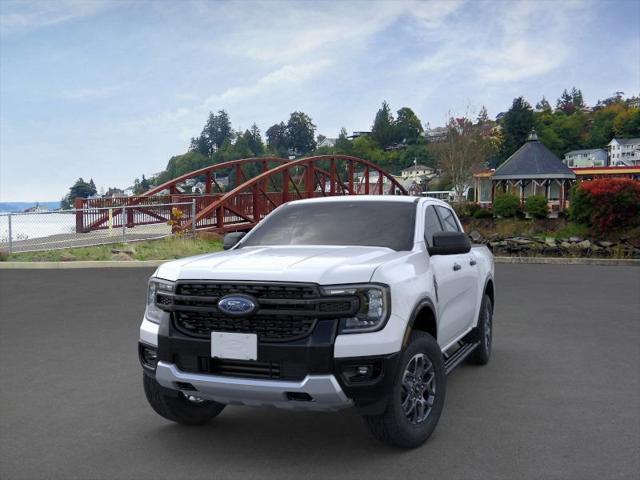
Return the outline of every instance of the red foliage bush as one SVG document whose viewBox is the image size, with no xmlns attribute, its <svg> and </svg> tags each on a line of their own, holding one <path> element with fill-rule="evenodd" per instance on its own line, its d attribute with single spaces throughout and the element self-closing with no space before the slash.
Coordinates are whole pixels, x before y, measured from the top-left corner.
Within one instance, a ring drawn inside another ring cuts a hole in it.
<svg viewBox="0 0 640 480">
<path fill-rule="evenodd" d="M 613 179 L 600 179 L 582 182 L 574 188 L 572 200 L 572 216 L 575 221 L 589 224 L 602 233 L 608 230 L 617 230 L 631 228 L 640 225 L 640 182 L 629 179 L 615 178 Z"/>
</svg>

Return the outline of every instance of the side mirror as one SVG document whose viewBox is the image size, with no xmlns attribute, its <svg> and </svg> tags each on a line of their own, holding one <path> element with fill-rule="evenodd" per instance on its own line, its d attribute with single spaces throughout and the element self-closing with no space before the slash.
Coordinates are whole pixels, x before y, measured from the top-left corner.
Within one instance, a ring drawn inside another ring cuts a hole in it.
<svg viewBox="0 0 640 480">
<path fill-rule="evenodd" d="M 467 234 L 460 232 L 436 232 L 433 236 L 433 245 L 428 248 L 429 255 L 444 255 L 461 254 L 469 252 L 471 248 L 471 244 Z"/>
<path fill-rule="evenodd" d="M 235 246 L 246 234 L 246 232 L 233 232 L 225 234 L 223 241 L 223 249 L 228 250 Z"/>
</svg>

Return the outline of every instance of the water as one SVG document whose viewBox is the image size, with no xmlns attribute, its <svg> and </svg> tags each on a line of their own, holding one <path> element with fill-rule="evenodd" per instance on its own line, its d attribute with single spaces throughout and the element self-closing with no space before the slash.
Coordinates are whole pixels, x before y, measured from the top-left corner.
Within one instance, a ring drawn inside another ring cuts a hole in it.
<svg viewBox="0 0 640 480">
<path fill-rule="evenodd" d="M 28 214 L 12 215 L 12 237 L 14 241 L 40 238 L 58 234 L 67 234 L 75 232 L 75 214 L 53 213 L 45 213 L 43 214 Z M 0 215 L 0 243 L 8 243 L 8 215 Z"/>
</svg>

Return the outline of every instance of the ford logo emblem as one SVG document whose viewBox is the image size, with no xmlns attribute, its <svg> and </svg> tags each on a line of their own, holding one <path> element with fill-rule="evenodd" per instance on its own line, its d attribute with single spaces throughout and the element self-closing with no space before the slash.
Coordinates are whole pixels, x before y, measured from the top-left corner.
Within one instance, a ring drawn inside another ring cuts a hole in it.
<svg viewBox="0 0 640 480">
<path fill-rule="evenodd" d="M 223 297 L 218 301 L 217 308 L 224 313 L 231 316 L 243 316 L 252 313 L 257 307 L 255 301 L 248 297 L 236 295 L 228 295 Z"/>
</svg>

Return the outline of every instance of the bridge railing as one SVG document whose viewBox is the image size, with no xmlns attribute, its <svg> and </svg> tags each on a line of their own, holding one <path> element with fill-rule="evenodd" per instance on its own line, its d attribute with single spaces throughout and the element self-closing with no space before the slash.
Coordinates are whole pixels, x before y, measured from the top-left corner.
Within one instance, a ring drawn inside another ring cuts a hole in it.
<svg viewBox="0 0 640 480">
<path fill-rule="evenodd" d="M 181 213 L 178 223 L 191 220 L 192 213 L 190 205 L 195 200 L 196 210 L 204 208 L 216 201 L 222 195 L 218 194 L 186 195 L 182 194 L 174 194 L 172 195 L 160 195 L 148 197 L 142 196 L 76 199 L 74 205 L 76 221 L 76 233 L 85 233 L 96 230 L 101 230 L 125 225 L 130 228 L 137 225 L 167 224 L 172 218 L 172 208 L 178 208 Z"/>
</svg>

